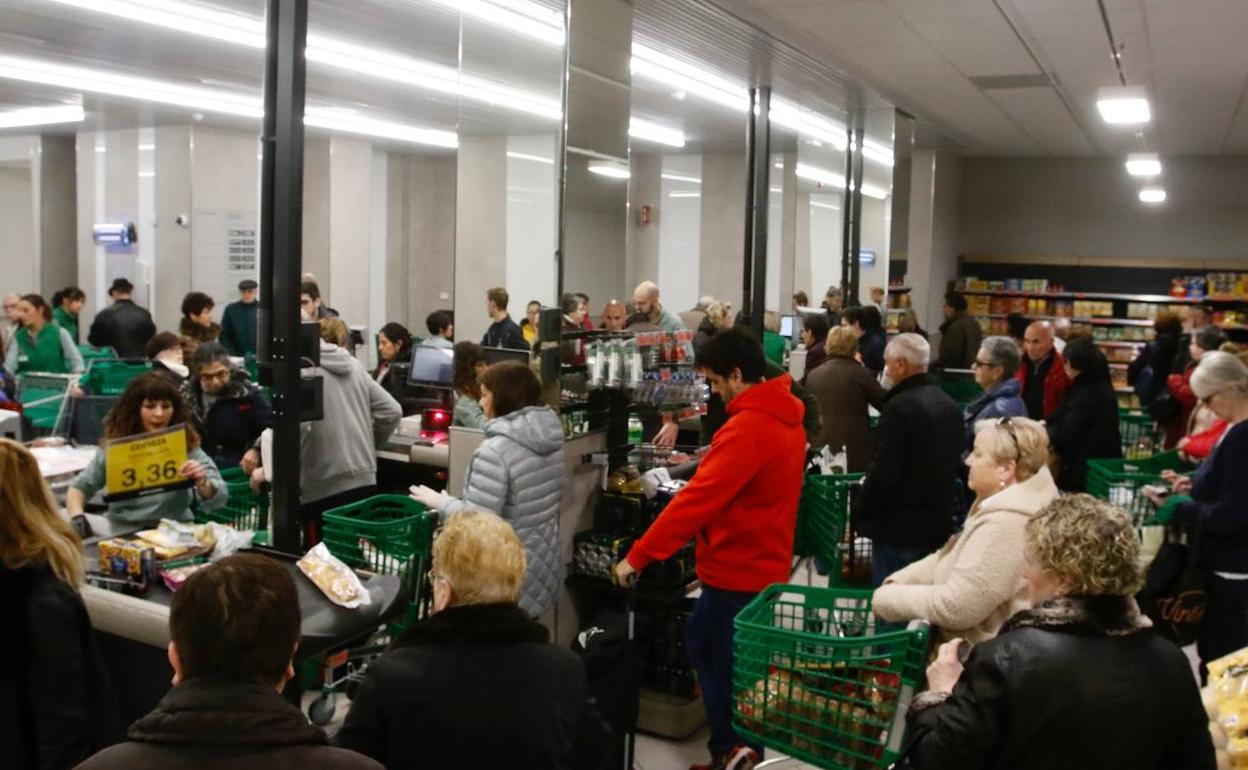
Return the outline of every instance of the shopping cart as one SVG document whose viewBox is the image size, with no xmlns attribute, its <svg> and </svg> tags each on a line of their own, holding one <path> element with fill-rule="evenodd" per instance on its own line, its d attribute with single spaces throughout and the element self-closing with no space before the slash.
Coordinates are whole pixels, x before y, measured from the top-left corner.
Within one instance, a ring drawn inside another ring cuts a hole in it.
<svg viewBox="0 0 1248 770">
<path fill-rule="evenodd" d="M 901 754 L 907 708 L 923 679 L 930 627 L 923 621 L 913 621 L 906 629 L 876 634 L 869 590 L 774 584 L 759 594 L 735 619 L 734 656 L 734 728 L 742 737 L 827 770 L 853 770 L 889 767 Z"/>
<path fill-rule="evenodd" d="M 1161 478 L 1162 471 L 1184 472 L 1192 467 L 1182 460 L 1177 451 L 1172 450 L 1141 459 L 1088 459 L 1087 489 L 1089 493 L 1124 509 L 1131 515 L 1137 527 L 1153 526 L 1157 508 L 1142 490 L 1145 485 L 1167 485 Z"/>
<path fill-rule="evenodd" d="M 1119 409 L 1119 426 L 1123 455 L 1128 460 L 1136 460 L 1150 457 L 1160 450 L 1162 443 L 1159 429 L 1156 423 L 1150 415 L 1141 411 Z"/>
<path fill-rule="evenodd" d="M 860 473 L 805 475 L 798 510 L 794 546 L 794 554 L 801 560 L 816 558 L 827 571 L 830 585 L 867 585 L 870 579 L 871 540 L 856 535 L 850 524 L 850 508 L 854 497 L 861 484 L 864 474 Z"/>
<path fill-rule="evenodd" d="M 259 493 L 253 491 L 246 473 L 240 467 L 221 469 L 221 475 L 226 484 L 228 495 L 225 505 L 213 511 L 204 510 L 195 505 L 192 510 L 197 523 L 215 522 L 228 525 L 239 530 L 249 530 L 253 532 L 253 543 L 268 543 L 268 520 L 270 503 L 269 494 L 265 492 Z"/>
<path fill-rule="evenodd" d="M 330 552 L 352 568 L 375 573 L 400 576 L 404 589 L 411 591 L 412 600 L 403 618 L 389 625 L 384 636 L 357 648 L 340 650 L 326 656 L 321 663 L 321 693 L 308 707 L 308 716 L 315 724 L 324 725 L 332 719 L 335 710 L 337 694 L 343 692 L 350 698 L 369 663 L 383 651 L 387 641 L 397 636 L 427 613 L 430 597 L 428 576 L 436 514 L 411 498 L 401 495 L 378 495 L 359 502 L 325 511 L 322 538 Z"/>
<path fill-rule="evenodd" d="M 17 375 L 17 397 L 22 406 L 22 412 L 36 431 L 44 435 L 53 434 L 64 421 L 71 392 L 71 386 L 79 375 L 50 373 L 29 372 Z"/>
</svg>

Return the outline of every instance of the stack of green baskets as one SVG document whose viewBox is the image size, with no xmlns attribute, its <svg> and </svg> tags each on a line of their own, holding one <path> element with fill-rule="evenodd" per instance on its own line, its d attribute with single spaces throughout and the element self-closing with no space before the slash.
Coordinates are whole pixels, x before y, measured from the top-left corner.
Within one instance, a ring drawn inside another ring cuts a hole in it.
<svg viewBox="0 0 1248 770">
<path fill-rule="evenodd" d="M 224 506 L 212 511 L 208 511 L 196 506 L 194 512 L 196 522 L 201 523 L 214 522 L 228 525 L 240 530 L 249 530 L 254 532 L 253 542 L 267 542 L 266 532 L 268 527 L 269 499 L 268 494 L 258 494 L 252 491 L 248 477 L 240 467 L 221 469 L 221 475 L 227 486 L 228 500 Z"/>
<path fill-rule="evenodd" d="M 830 583 L 834 584 L 842 579 L 850 507 L 853 493 L 865 475 L 861 473 L 805 475 L 798 510 L 794 549 L 795 555 L 818 557 L 827 568 Z"/>
<path fill-rule="evenodd" d="M 896 762 L 901 752 L 907 706 L 923 679 L 929 631 L 922 623 L 905 630 L 875 633 L 870 590 L 774 585 L 761 592 L 734 620 L 734 727 L 741 736 L 822 768 L 885 768 Z"/>
<path fill-rule="evenodd" d="M 406 590 L 411 592 L 413 602 L 403 620 L 391 626 L 391 633 L 398 633 L 417 618 L 420 604 L 426 593 L 426 575 L 431 559 L 433 531 L 437 515 L 420 503 L 405 495 L 378 495 L 359 502 L 326 511 L 323 518 L 322 538 L 331 553 L 353 568 L 400 577 Z"/>
<path fill-rule="evenodd" d="M 1122 508 L 1131 514 L 1137 526 L 1149 526 L 1155 514 L 1155 506 L 1140 489 L 1146 485 L 1162 485 L 1161 473 L 1166 470 L 1183 471 L 1190 467 L 1179 456 L 1177 451 L 1171 451 L 1136 460 L 1112 459 L 1088 459 L 1087 492 Z"/>
<path fill-rule="evenodd" d="M 151 369 L 150 362 L 132 362 L 120 360 L 110 360 L 100 359 L 92 362 L 86 374 L 86 382 L 92 393 L 99 395 L 121 395 L 132 379 Z"/>
<path fill-rule="evenodd" d="M 1158 426 L 1150 415 L 1141 411 L 1119 409 L 1119 425 L 1123 454 L 1129 461 L 1151 457 L 1160 447 L 1160 438 Z"/>
</svg>

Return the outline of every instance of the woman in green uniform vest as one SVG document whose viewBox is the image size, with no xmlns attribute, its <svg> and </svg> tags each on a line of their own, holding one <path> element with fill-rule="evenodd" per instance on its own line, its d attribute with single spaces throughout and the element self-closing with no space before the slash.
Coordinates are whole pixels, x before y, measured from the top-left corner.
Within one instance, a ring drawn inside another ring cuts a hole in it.
<svg viewBox="0 0 1248 770">
<path fill-rule="evenodd" d="M 86 299 L 85 294 L 80 288 L 70 286 L 55 293 L 52 298 L 53 314 L 53 320 L 63 328 L 68 333 L 75 344 L 79 344 L 79 333 L 78 318 Z"/>
<path fill-rule="evenodd" d="M 22 326 L 14 335 L 14 340 L 5 357 L 5 369 L 11 373 L 20 374 L 25 372 L 70 373 L 81 373 L 84 369 L 84 362 L 76 344 L 65 330 L 52 320 L 52 312 L 45 300 L 38 294 L 29 294 L 22 297 L 18 305 Z"/>
</svg>

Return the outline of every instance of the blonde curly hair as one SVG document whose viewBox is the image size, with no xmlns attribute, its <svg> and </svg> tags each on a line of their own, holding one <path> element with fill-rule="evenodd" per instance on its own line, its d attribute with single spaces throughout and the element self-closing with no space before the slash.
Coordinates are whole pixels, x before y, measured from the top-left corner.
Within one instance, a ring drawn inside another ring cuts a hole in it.
<svg viewBox="0 0 1248 770">
<path fill-rule="evenodd" d="M 1132 518 L 1124 510 L 1083 493 L 1059 497 L 1030 519 L 1026 527 L 1027 546 L 1040 567 L 1064 584 L 1067 595 L 1134 595 L 1142 582 L 1138 563 L 1140 546 Z"/>
</svg>

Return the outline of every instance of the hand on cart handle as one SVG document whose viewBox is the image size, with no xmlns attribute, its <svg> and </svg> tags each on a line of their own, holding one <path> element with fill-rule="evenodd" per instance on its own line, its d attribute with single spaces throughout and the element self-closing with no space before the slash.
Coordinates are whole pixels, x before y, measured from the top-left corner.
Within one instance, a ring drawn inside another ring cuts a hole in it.
<svg viewBox="0 0 1248 770">
<path fill-rule="evenodd" d="M 617 585 L 624 588 L 631 588 L 636 585 L 638 577 L 638 573 L 626 559 L 622 559 L 615 567 L 613 574 Z"/>
<path fill-rule="evenodd" d="M 1189 477 L 1180 475 L 1172 470 L 1163 470 L 1161 474 L 1161 478 L 1171 485 L 1174 494 L 1189 494 L 1193 483 Z"/>
<path fill-rule="evenodd" d="M 951 692 L 962 674 L 965 655 L 969 653 L 969 643 L 959 638 L 945 643 L 940 646 L 936 659 L 926 669 L 928 690 L 935 692 Z"/>
</svg>

